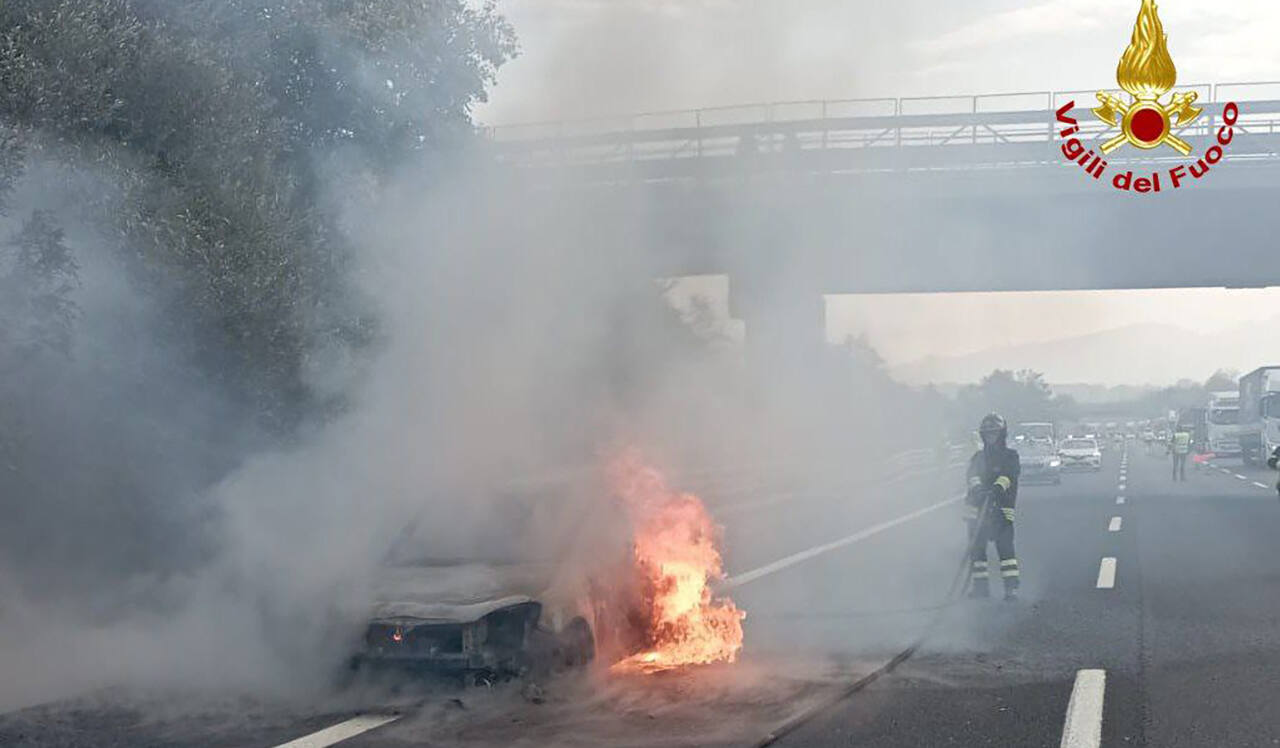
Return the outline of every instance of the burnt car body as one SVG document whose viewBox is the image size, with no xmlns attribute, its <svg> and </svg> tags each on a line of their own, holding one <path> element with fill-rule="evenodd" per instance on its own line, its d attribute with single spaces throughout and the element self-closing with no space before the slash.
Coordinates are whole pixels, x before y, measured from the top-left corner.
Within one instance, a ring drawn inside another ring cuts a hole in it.
<svg viewBox="0 0 1280 748">
<path fill-rule="evenodd" d="M 437 673 L 478 673 L 516 675 L 584 665 L 593 659 L 600 644 L 607 650 L 629 646 L 622 638 L 630 605 L 636 600 L 634 558 L 626 519 L 589 481 L 557 479 L 528 482 L 499 493 L 459 498 L 448 505 L 447 516 L 425 516 L 414 521 L 397 539 L 373 580 L 368 621 L 352 661 L 355 666 L 393 666 Z"/>
<path fill-rule="evenodd" d="M 549 669 L 587 664 L 595 654 L 589 611 L 576 594 L 556 587 L 553 570 L 544 564 L 526 564 L 426 561 L 386 567 L 377 586 L 376 601 L 355 662 L 360 665 L 413 667 L 439 673 L 467 673 L 520 674 L 533 669 Z"/>
</svg>

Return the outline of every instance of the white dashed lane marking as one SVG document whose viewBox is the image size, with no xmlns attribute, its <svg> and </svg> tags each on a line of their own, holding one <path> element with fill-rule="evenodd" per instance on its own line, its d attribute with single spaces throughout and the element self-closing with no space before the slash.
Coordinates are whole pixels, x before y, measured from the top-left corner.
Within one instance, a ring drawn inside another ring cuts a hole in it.
<svg viewBox="0 0 1280 748">
<path fill-rule="evenodd" d="M 1248 480 L 1247 476 L 1240 474 L 1234 474 L 1234 477 L 1242 481 L 1246 481 Z"/>
<path fill-rule="evenodd" d="M 1255 481 L 1251 484 L 1257 487 L 1265 489 L 1270 488 L 1267 485 L 1260 482 Z"/>
<path fill-rule="evenodd" d="M 399 719 L 401 715 L 361 715 L 311 734 L 280 745 L 275 748 L 326 748 Z"/>
<path fill-rule="evenodd" d="M 1125 498 L 1122 494 L 1121 496 L 1117 496 L 1116 500 L 1116 504 L 1121 505 L 1125 504 Z"/>
<path fill-rule="evenodd" d="M 1060 748 L 1100 748 L 1105 689 L 1105 670 L 1097 669 L 1078 670 L 1068 705 Z"/>
<path fill-rule="evenodd" d="M 1110 532 L 1116 532 L 1120 530 L 1122 523 L 1122 517 L 1116 516 L 1112 517 L 1108 528 Z"/>
<path fill-rule="evenodd" d="M 1096 587 L 1099 589 L 1112 589 L 1115 585 L 1116 568 L 1117 560 L 1113 557 L 1104 557 L 1101 561 L 1097 579 Z"/>
</svg>

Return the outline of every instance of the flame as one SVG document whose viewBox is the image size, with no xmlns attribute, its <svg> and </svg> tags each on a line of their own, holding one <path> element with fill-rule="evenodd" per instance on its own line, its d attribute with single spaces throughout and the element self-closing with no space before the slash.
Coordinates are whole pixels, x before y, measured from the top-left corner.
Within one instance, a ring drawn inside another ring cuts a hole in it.
<svg viewBox="0 0 1280 748">
<path fill-rule="evenodd" d="M 724 578 L 721 555 L 718 549 L 719 531 L 701 500 L 693 494 L 673 491 L 659 472 L 646 464 L 633 451 L 616 459 L 609 470 L 615 493 L 624 501 L 633 526 L 634 557 L 645 584 L 644 609 L 645 649 L 612 665 L 613 672 L 658 672 L 688 665 L 734 661 L 743 645 L 742 619 L 746 615 L 727 598 L 713 596 L 711 582 Z"/>
<path fill-rule="evenodd" d="M 1155 100 L 1176 84 L 1176 69 L 1167 48 L 1167 37 L 1164 32 L 1154 0 L 1143 0 L 1129 45 L 1122 56 L 1117 69 L 1117 81 L 1120 87 L 1138 99 Z"/>
</svg>

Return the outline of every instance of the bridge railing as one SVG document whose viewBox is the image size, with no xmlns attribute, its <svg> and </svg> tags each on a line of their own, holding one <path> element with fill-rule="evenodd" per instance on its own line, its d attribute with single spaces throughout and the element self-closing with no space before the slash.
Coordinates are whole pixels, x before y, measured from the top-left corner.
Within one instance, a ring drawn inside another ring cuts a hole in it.
<svg viewBox="0 0 1280 748">
<path fill-rule="evenodd" d="M 963 96 L 794 101 L 644 113 L 623 117 L 491 127 L 485 131 L 504 160 L 521 165 L 580 165 L 718 158 L 840 150 L 961 146 L 986 146 L 979 161 L 1000 161 L 1001 146 L 1047 142 L 1058 137 L 1053 112 L 1062 104 L 1074 100 L 1083 140 L 1099 139 L 1109 128 L 1088 112 L 1096 104 L 1095 89 L 1076 91 L 1041 91 Z M 1178 90 L 1195 90 L 1206 113 L 1179 134 L 1188 139 L 1208 137 L 1220 127 L 1223 102 L 1240 101 L 1243 111 L 1236 128 L 1244 133 L 1273 135 L 1280 131 L 1280 82 L 1267 81 L 1179 86 Z M 1052 158 L 1052 152 L 1044 149 L 1036 158 L 1043 163 Z"/>
</svg>

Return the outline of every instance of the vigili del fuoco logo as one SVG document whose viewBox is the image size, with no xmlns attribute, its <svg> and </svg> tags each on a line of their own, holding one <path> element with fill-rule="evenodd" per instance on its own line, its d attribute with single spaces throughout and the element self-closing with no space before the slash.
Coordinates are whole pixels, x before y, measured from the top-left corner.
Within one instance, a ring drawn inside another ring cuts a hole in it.
<svg viewBox="0 0 1280 748">
<path fill-rule="evenodd" d="M 1196 92 L 1175 92 L 1165 100 L 1161 100 L 1176 85 L 1176 71 L 1154 0 L 1143 0 L 1130 41 L 1117 66 L 1117 84 L 1128 96 L 1101 91 L 1096 94 L 1100 105 L 1091 111 L 1098 120 L 1120 131 L 1100 144 L 1098 154 L 1075 137 L 1080 130 L 1078 121 L 1070 115 L 1076 103 L 1072 100 L 1056 111 L 1056 121 L 1066 126 L 1060 132 L 1062 153 L 1069 162 L 1079 165 L 1088 176 L 1100 181 L 1107 172 L 1109 154 L 1125 146 L 1148 151 L 1169 147 L 1183 156 L 1191 156 L 1193 146 L 1176 134 L 1199 118 L 1203 110 L 1195 106 Z M 1109 182 L 1117 190 L 1157 194 L 1164 189 L 1177 189 L 1201 179 L 1223 158 L 1225 148 L 1231 143 L 1240 108 L 1235 102 L 1224 104 L 1214 143 L 1197 159 L 1139 176 L 1132 169 L 1110 175 Z"/>
</svg>

